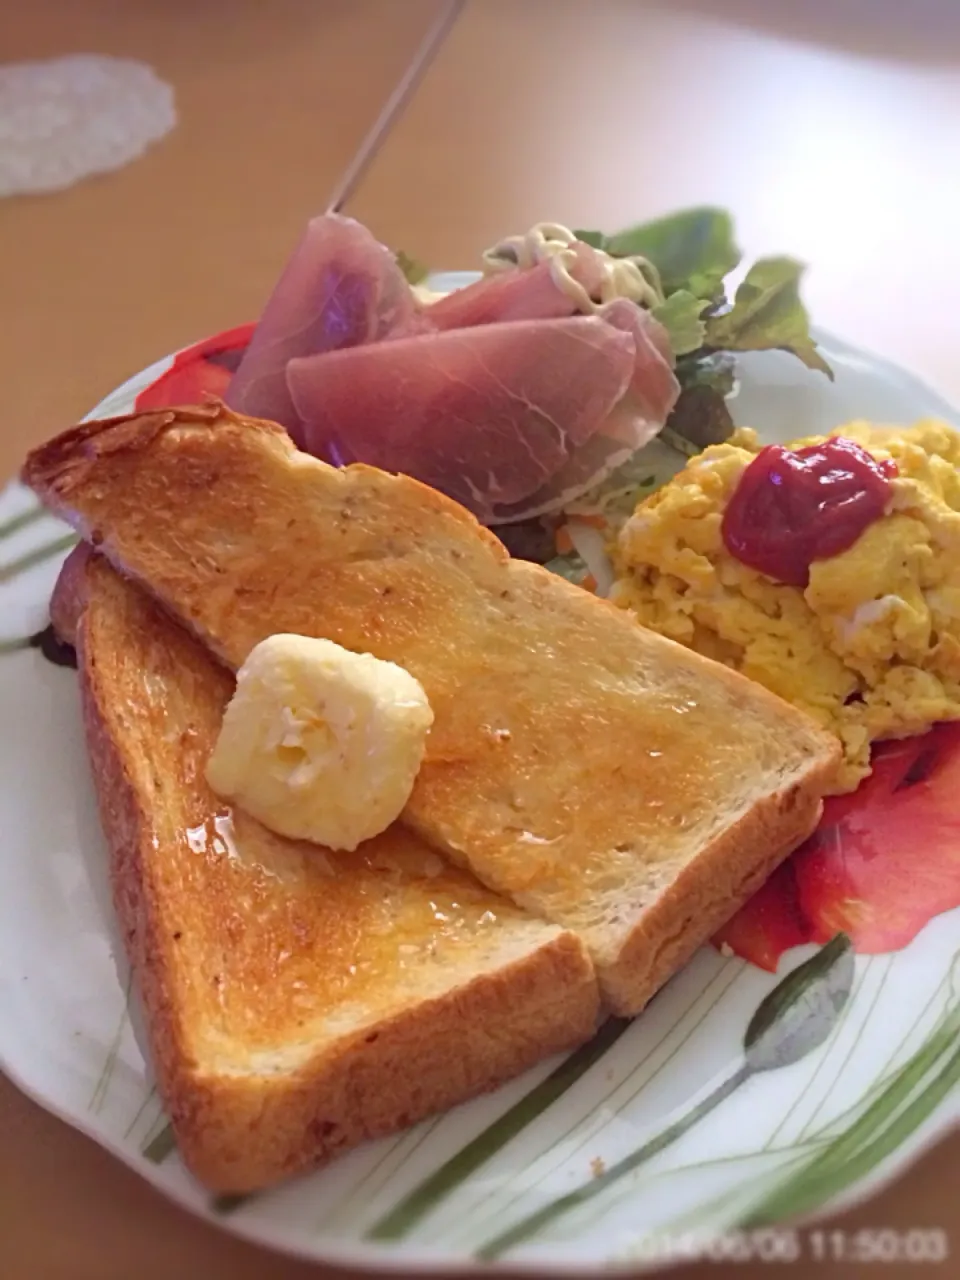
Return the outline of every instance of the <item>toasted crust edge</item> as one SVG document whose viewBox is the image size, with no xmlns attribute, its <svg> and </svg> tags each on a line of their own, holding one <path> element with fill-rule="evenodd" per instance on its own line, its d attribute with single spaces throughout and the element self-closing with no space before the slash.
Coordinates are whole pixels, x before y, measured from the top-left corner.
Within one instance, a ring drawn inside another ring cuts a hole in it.
<svg viewBox="0 0 960 1280">
<path fill-rule="evenodd" d="M 210 1188 L 223 1192 L 247 1192 L 319 1167 L 369 1139 L 383 1137 L 491 1091 L 550 1056 L 583 1044 L 598 1028 L 596 982 L 582 946 L 573 934 L 562 934 L 536 952 L 386 1019 L 375 1027 L 340 1039 L 329 1051 L 278 1084 L 261 1077 L 226 1079 L 181 1072 L 168 1081 L 166 1098 L 181 1154 L 193 1173 Z"/>
<path fill-rule="evenodd" d="M 284 428 L 270 421 L 236 413 L 219 400 L 213 398 L 201 405 L 189 405 L 83 421 L 29 451 L 21 469 L 19 479 L 37 495 L 45 505 L 75 527 L 82 536 L 89 536 L 78 511 L 69 504 L 70 493 L 82 486 L 99 458 L 114 454 L 144 454 L 158 437 L 184 427 L 254 431 L 271 438 L 275 446 L 292 455 L 300 453 Z M 404 476 L 404 482 L 420 490 L 422 500 L 466 527 L 504 561 L 510 557 L 503 543 L 459 503 L 412 477 Z M 387 474 L 363 463 L 353 463 L 341 470 Z"/>
<path fill-rule="evenodd" d="M 274 423 L 258 419 L 241 419 L 216 399 L 203 404 L 117 415 L 107 418 L 86 420 L 58 434 L 29 452 L 22 466 L 20 476 L 22 482 L 49 500 L 82 484 L 87 474 L 99 457 L 109 454 L 141 451 L 160 435 L 179 426 L 216 427 L 225 421 L 255 423 L 258 429 L 293 446 L 283 428 Z"/>
<path fill-rule="evenodd" d="M 780 864 L 816 829 L 823 811 L 822 791 L 835 768 L 835 756 L 832 752 L 813 764 L 801 780 L 762 800 L 712 842 L 684 868 L 650 908 L 643 913 L 617 953 L 607 964 L 598 963 L 601 991 L 608 1008 L 623 1016 L 634 1016 L 641 1011 L 660 987 L 749 900 Z M 758 858 L 757 849 L 766 851 Z"/>
<path fill-rule="evenodd" d="M 96 655 L 90 643 L 87 613 L 91 572 L 115 572 L 80 548 L 65 563 L 50 608 L 58 633 L 77 646 L 86 738 L 101 819 L 110 852 L 110 875 L 115 908 L 143 1003 L 157 1083 L 185 1162 L 199 1180 L 217 1192 L 247 1192 L 318 1166 L 367 1139 L 385 1135 L 493 1089 L 552 1054 L 581 1044 L 596 1031 L 600 1008 L 596 976 L 582 941 L 564 931 L 535 951 L 330 1044 L 302 1068 L 283 1077 L 213 1075 L 203 1070 L 188 1053 L 169 972 L 170 963 L 150 875 L 149 819 L 101 708 L 109 694 L 100 686 Z"/>
</svg>

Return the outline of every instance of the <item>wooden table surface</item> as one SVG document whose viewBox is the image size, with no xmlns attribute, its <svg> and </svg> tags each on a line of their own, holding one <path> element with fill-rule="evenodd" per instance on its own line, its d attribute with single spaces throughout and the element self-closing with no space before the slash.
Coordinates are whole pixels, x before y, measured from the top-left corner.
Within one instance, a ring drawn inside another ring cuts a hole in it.
<svg viewBox="0 0 960 1280">
<path fill-rule="evenodd" d="M 895 0 L 815 0 L 793 7 L 756 0 L 676 0 L 667 7 L 613 0 L 473 0 L 348 208 L 386 240 L 439 267 L 472 267 L 485 243 L 544 218 L 610 229 L 685 203 L 717 201 L 733 209 L 748 252 L 786 250 L 812 263 L 805 293 L 818 322 L 908 364 L 960 401 L 953 289 L 960 278 L 960 187 L 953 172 L 960 125 L 960 15 L 948 0 L 917 0 L 909 18 Z M 0 9 L 0 55 L 7 61 L 79 51 L 123 53 L 150 61 L 176 88 L 181 123 L 172 135 L 129 168 L 54 196 L 0 201 L 0 303 L 4 318 L 1 362 L 0 477 L 13 472 L 25 447 L 77 418 L 122 378 L 172 348 L 255 315 L 306 217 L 320 208 L 430 22 L 435 0 L 100 0 L 34 0 Z M 136 1271 L 148 1280 L 228 1274 L 235 1280 L 344 1275 L 273 1257 L 186 1216 L 89 1141 L 45 1113 L 0 1079 L 0 1276 L 5 1280 L 125 1280 Z M 960 1195 L 960 1134 L 935 1147 L 897 1183 L 841 1219 L 846 1228 L 947 1226 Z M 714 1266 L 674 1271 L 679 1280 L 717 1274 Z M 817 1274 L 856 1275 L 855 1267 L 834 1265 Z"/>
</svg>

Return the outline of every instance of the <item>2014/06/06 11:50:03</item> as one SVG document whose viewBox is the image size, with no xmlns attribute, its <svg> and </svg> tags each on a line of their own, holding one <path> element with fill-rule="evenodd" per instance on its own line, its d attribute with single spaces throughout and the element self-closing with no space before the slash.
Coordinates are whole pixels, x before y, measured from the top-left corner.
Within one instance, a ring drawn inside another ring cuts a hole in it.
<svg viewBox="0 0 960 1280">
<path fill-rule="evenodd" d="M 854 1231 L 814 1229 L 803 1231 L 786 1228 L 769 1228 L 760 1230 L 723 1233 L 705 1238 L 694 1233 L 668 1237 L 649 1236 L 642 1243 L 642 1253 L 664 1260 L 735 1262 L 757 1261 L 775 1263 L 807 1262 L 890 1263 L 936 1264 L 946 1261 L 950 1253 L 949 1236 L 944 1228 L 917 1228 L 906 1230 L 887 1228 L 865 1228 Z"/>
</svg>

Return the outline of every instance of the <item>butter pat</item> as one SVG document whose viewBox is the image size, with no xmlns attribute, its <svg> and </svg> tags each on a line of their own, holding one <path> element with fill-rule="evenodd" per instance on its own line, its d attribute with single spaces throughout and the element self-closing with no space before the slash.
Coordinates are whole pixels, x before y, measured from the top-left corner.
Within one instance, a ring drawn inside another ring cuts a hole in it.
<svg viewBox="0 0 960 1280">
<path fill-rule="evenodd" d="M 344 649 L 331 641 L 279 633 L 256 645 L 238 673 L 236 691 L 226 709 L 218 739 L 207 765 L 206 778 L 211 788 L 281 835 L 312 841 L 332 849 L 351 850 L 386 829 L 398 817 L 408 800 L 422 761 L 433 714 L 422 686 L 409 672 L 395 664 Z"/>
</svg>

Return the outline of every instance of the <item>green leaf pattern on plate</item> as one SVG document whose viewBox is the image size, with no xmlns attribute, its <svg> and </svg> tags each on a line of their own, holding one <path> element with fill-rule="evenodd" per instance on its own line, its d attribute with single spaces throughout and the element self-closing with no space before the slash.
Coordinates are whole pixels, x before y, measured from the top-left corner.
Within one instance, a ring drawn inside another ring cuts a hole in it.
<svg viewBox="0 0 960 1280">
<path fill-rule="evenodd" d="M 592 1180 L 534 1212 L 485 1243 L 477 1251 L 478 1258 L 489 1261 L 499 1257 L 518 1244 L 528 1241 L 568 1212 L 603 1194 L 609 1188 L 680 1138 L 740 1088 L 755 1074 L 793 1064 L 823 1043 L 849 997 L 854 975 L 853 957 L 849 940 L 842 933 L 780 982 L 764 999 L 745 1030 L 743 1060 L 728 1077 L 708 1091 L 693 1107 Z"/>
</svg>

